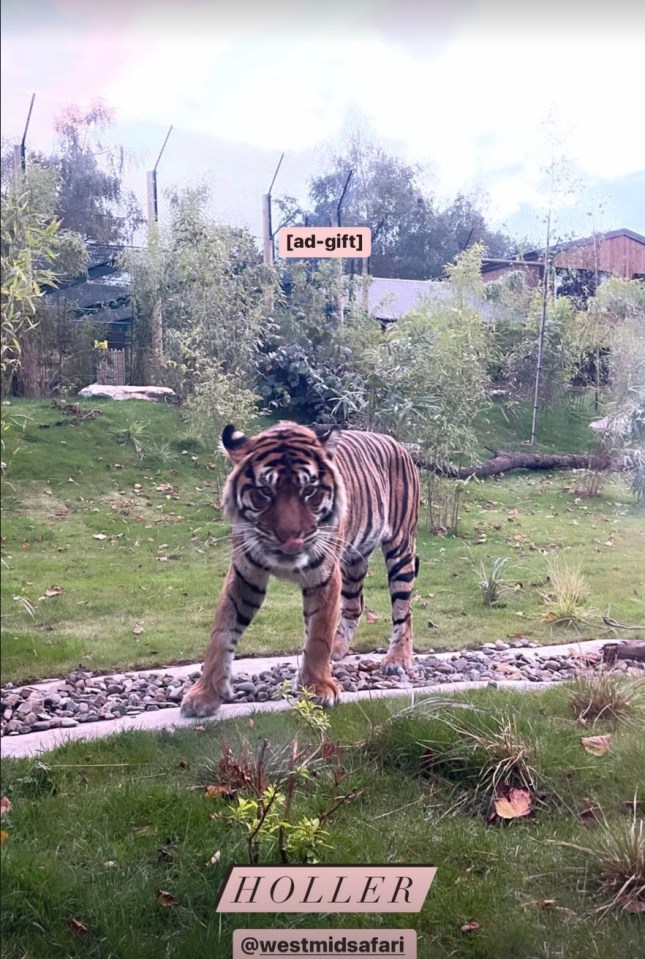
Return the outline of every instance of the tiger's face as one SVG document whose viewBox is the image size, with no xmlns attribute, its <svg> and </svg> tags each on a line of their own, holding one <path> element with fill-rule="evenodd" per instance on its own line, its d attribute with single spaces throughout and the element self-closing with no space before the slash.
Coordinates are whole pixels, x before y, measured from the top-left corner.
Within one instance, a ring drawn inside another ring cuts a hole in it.
<svg viewBox="0 0 645 959">
<path fill-rule="evenodd" d="M 274 571 L 300 571 L 339 555 L 339 529 L 344 511 L 344 488 L 332 457 L 337 434 L 330 433 L 320 438 L 312 430 L 294 423 L 281 423 L 250 439 L 230 426 L 223 431 L 222 446 L 235 465 L 224 488 L 223 500 L 225 513 L 233 525 L 234 545 Z"/>
</svg>

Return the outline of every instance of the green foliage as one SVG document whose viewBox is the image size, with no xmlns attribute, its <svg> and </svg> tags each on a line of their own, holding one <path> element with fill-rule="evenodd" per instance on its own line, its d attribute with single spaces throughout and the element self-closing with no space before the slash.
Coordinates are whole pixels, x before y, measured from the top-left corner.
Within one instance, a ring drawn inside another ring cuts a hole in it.
<svg viewBox="0 0 645 959">
<path fill-rule="evenodd" d="M 26 333 L 37 325 L 36 317 L 38 302 L 44 286 L 55 282 L 56 274 L 54 268 L 58 245 L 59 223 L 52 217 L 51 204 L 46 202 L 40 189 L 42 182 L 38 174 L 31 174 L 19 192 L 13 189 L 2 195 L 1 240 L 2 272 L 2 336 L 1 345 L 3 378 L 19 367 L 22 342 Z M 55 191 L 56 185 L 50 178 L 49 184 Z"/>
<path fill-rule="evenodd" d="M 289 266 L 289 299 L 279 304 L 274 321 L 267 326 L 257 359 L 257 391 L 268 408 L 288 417 L 306 422 L 343 422 L 352 418 L 364 405 L 365 387 L 360 367 L 357 363 L 359 336 L 365 332 L 366 318 L 360 306 L 360 289 L 351 289 L 350 278 L 342 272 L 339 261 L 327 261 L 313 267 L 302 261 Z M 374 331 L 379 327 L 373 320 L 371 326 Z M 359 348 L 365 349 L 364 338 Z"/>
<path fill-rule="evenodd" d="M 481 591 L 484 605 L 488 607 L 495 607 L 500 605 L 500 600 L 503 593 L 508 587 L 508 585 L 503 578 L 503 572 L 511 560 L 507 557 L 498 557 L 493 563 L 489 570 L 484 563 L 480 561 L 480 576 L 478 584 Z"/>
<path fill-rule="evenodd" d="M 363 414 L 366 425 L 395 435 L 398 439 L 419 445 L 425 458 L 440 463 L 454 456 L 472 456 L 478 442 L 473 420 L 488 404 L 487 394 L 490 341 L 479 307 L 481 287 L 480 273 L 482 249 L 476 245 L 462 254 L 447 268 L 452 294 L 438 301 L 428 302 L 388 328 L 380 342 L 369 343 L 356 361 L 366 386 Z"/>
<path fill-rule="evenodd" d="M 91 361 L 91 331 L 76 322 L 67 314 L 57 314 L 49 309 L 43 296 L 44 287 L 54 287 L 61 279 L 83 274 L 87 264 L 87 251 L 81 237 L 67 230 L 61 230 L 55 215 L 61 182 L 53 171 L 34 165 L 19 183 L 10 185 L 2 195 L 2 361 L 3 389 L 6 394 L 19 379 L 22 392 L 38 396 L 53 386 L 85 385 Z"/>
<path fill-rule="evenodd" d="M 306 727 L 322 734 L 328 731 L 330 724 L 329 716 L 316 700 L 315 694 L 308 688 L 295 689 L 292 680 L 285 680 L 278 688 L 276 692 L 276 698 L 283 698 L 289 701 L 299 721 Z"/>
<path fill-rule="evenodd" d="M 132 278 L 135 346 L 135 379 L 143 381 L 155 378 L 174 389 L 182 402 L 188 400 L 186 412 L 194 434 L 211 443 L 225 423 L 233 421 L 244 427 L 252 414 L 257 398 L 253 391 L 256 353 L 277 296 L 277 273 L 263 265 L 249 232 L 215 225 L 205 213 L 208 197 L 206 190 L 187 190 L 173 197 L 171 223 L 168 231 L 152 236 L 147 250 L 127 255 L 123 261 Z M 165 359 L 161 370 L 156 369 L 152 346 L 156 310 L 161 310 Z"/>
</svg>

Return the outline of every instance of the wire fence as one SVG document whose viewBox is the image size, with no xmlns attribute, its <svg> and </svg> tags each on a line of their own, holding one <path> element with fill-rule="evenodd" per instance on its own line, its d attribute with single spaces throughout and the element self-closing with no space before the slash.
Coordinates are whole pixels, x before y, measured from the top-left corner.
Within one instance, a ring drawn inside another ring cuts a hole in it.
<svg viewBox="0 0 645 959">
<path fill-rule="evenodd" d="M 262 244 L 262 197 L 269 189 L 281 156 L 281 151 L 260 148 L 182 128 L 181 117 L 169 117 L 168 127 L 146 121 L 122 123 L 117 116 L 113 125 L 95 135 L 100 143 L 120 159 L 122 190 L 132 192 L 143 214 L 147 219 L 147 174 L 157 163 L 158 201 L 158 219 L 161 227 L 168 222 L 170 211 L 170 196 L 175 190 L 187 187 L 207 186 L 210 197 L 208 212 L 218 223 L 249 230 L 260 248 Z M 57 151 L 56 120 L 70 104 L 37 92 L 26 137 L 27 153 L 38 152 L 48 155 Z M 308 180 L 322 169 L 320 150 L 286 153 L 272 192 L 273 198 L 285 195 L 306 199 Z M 4 89 L 1 95 L 1 130 L 3 156 L 23 139 L 32 94 Z M 143 233 L 132 238 L 135 244 L 145 241 Z M 171 124 L 172 130 L 161 156 L 159 155 Z M 277 211 L 274 215 L 274 226 L 278 224 Z"/>
</svg>

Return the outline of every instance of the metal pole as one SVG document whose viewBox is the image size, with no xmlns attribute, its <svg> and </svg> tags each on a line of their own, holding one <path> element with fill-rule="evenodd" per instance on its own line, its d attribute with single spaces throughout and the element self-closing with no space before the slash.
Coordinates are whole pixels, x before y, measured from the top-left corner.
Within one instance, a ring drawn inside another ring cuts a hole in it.
<svg viewBox="0 0 645 959">
<path fill-rule="evenodd" d="M 153 300 L 151 312 L 151 343 L 154 369 L 153 374 L 156 380 L 160 373 L 160 369 L 163 362 L 163 321 L 161 301 L 157 295 Z M 157 168 L 173 128 L 172 124 L 168 131 L 152 171 L 147 172 L 147 191 L 148 207 L 149 241 L 156 230 L 158 222 Z"/>
<path fill-rule="evenodd" d="M 341 212 L 342 206 L 349 183 L 353 173 L 353 170 L 350 170 L 344 185 L 343 190 L 336 209 L 336 226 L 339 227 L 341 226 Z"/>
<path fill-rule="evenodd" d="M 263 195 L 262 200 L 263 222 L 263 255 L 264 263 L 268 265 L 272 265 L 275 259 L 274 240 L 274 234 L 272 228 L 272 217 L 271 198 L 272 190 L 285 155 L 283 151 L 279 160 L 267 193 Z"/>
<path fill-rule="evenodd" d="M 26 139 L 35 99 L 35 93 L 33 93 L 31 99 L 27 117 L 23 135 L 20 146 L 21 154 L 21 167 L 23 175 L 26 171 Z"/>
<path fill-rule="evenodd" d="M 152 171 L 147 172 L 147 185 L 148 217 L 149 225 L 152 226 L 158 222 L 158 202 L 157 179 L 157 168 L 173 128 L 172 124 L 167 133 L 156 162 Z"/>
<path fill-rule="evenodd" d="M 265 265 L 272 265 L 274 262 L 274 252 L 271 219 L 271 195 L 268 193 L 262 197 L 263 211 L 263 257 Z"/>
</svg>

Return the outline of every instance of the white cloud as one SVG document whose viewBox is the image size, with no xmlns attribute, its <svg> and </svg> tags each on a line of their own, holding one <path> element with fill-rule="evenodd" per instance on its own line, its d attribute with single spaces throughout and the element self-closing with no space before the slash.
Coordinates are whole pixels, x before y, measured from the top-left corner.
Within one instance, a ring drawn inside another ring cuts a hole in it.
<svg viewBox="0 0 645 959">
<path fill-rule="evenodd" d="M 436 174 L 433 184 L 445 196 L 475 185 L 489 190 L 497 219 L 539 199 L 537 183 L 549 153 L 546 119 L 562 134 L 562 149 L 585 176 L 607 178 L 627 175 L 644 168 L 645 140 L 640 120 L 645 42 L 613 34 L 601 39 L 595 17 L 575 21 L 547 4 L 539 12 L 510 15 L 508 4 L 469 0 L 439 21 L 435 32 L 414 31 L 424 18 L 417 5 L 395 5 L 369 0 L 325 9 L 307 31 L 305 18 L 283 2 L 271 15 L 260 5 L 251 19 L 223 15 L 219 4 L 191 1 L 179 7 L 135 2 L 119 5 L 119 18 L 101 20 L 100 30 L 89 15 L 81 19 L 77 34 L 67 32 L 53 43 L 51 33 L 41 28 L 2 38 L 7 50 L 3 87 L 33 89 L 62 103 L 85 103 L 97 94 L 116 107 L 120 121 L 155 122 L 270 149 L 292 151 L 310 149 L 337 135 L 350 108 L 356 106 L 371 120 L 378 135 L 397 144 L 407 159 L 430 161 Z M 59 16 L 74 14 L 73 0 L 59 0 Z M 612 8 L 613 21 L 628 14 Z M 428 8 L 435 18 L 440 4 Z"/>
</svg>

